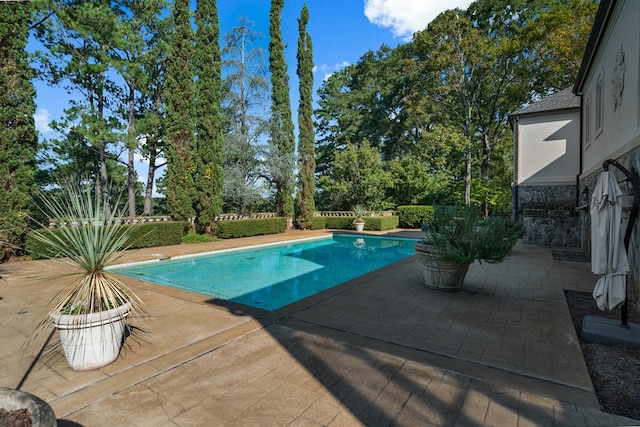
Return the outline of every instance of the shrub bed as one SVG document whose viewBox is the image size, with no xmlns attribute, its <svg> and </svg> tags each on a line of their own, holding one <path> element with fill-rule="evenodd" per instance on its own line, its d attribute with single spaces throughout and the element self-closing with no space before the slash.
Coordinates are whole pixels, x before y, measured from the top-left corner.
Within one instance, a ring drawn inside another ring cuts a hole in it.
<svg viewBox="0 0 640 427">
<path fill-rule="evenodd" d="M 146 223 L 136 226 L 136 228 L 131 234 L 128 244 L 132 248 L 140 248 L 172 245 L 181 243 L 183 230 L 183 223 L 174 221 L 164 221 L 162 222 Z M 58 254 L 51 253 L 49 249 L 31 237 L 29 232 L 26 238 L 25 248 L 31 255 L 33 259 L 39 259 L 49 257 L 54 257 Z M 57 233 L 59 229 L 55 228 L 39 229 L 38 231 L 44 234 L 48 233 L 53 234 Z M 120 227 L 131 227 L 131 225 L 123 225 Z"/>
<path fill-rule="evenodd" d="M 273 217 L 275 218 L 253 219 L 231 220 L 222 220 L 217 222 L 217 237 L 224 238 L 245 237 L 259 235 L 282 233 L 286 231 L 287 227 L 287 218 L 281 217 Z"/>
<path fill-rule="evenodd" d="M 434 210 L 433 206 L 425 205 L 407 205 L 405 206 L 398 206 L 397 211 L 399 219 L 399 226 L 403 228 L 421 228 L 422 222 L 430 222 L 434 217 Z"/>
</svg>

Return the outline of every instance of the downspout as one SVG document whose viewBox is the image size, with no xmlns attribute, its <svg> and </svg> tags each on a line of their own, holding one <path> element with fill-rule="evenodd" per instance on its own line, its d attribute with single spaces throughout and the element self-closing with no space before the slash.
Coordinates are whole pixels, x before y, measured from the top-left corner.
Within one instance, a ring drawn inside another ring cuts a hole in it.
<svg viewBox="0 0 640 427">
<path fill-rule="evenodd" d="M 576 177 L 576 181 L 575 206 L 580 206 L 581 201 L 580 199 L 581 195 L 580 186 L 580 178 L 583 173 L 583 157 L 584 149 L 583 138 L 584 134 L 583 125 L 583 100 L 582 94 L 575 94 L 580 97 L 579 123 L 579 142 L 580 146 L 579 155 L 579 169 L 578 173 Z"/>
<path fill-rule="evenodd" d="M 519 220 L 519 200 L 518 171 L 519 165 L 518 161 L 519 155 L 518 151 L 519 131 L 519 115 L 513 117 L 512 123 L 514 139 L 514 160 L 513 183 L 513 190 L 512 194 L 513 199 L 512 203 L 514 208 L 514 220 L 517 221 Z"/>
</svg>

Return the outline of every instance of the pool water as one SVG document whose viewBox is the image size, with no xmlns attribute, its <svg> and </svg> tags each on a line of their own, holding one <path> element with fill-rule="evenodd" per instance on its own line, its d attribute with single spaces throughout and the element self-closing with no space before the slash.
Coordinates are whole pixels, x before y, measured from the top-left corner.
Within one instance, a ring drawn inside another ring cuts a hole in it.
<svg viewBox="0 0 640 427">
<path fill-rule="evenodd" d="M 410 256 L 414 254 L 414 243 L 416 239 L 344 235 L 336 234 L 331 237 L 239 250 L 213 252 L 206 255 L 183 257 L 179 259 L 133 264 L 123 267 L 111 268 L 113 272 L 151 282 L 194 292 L 267 310 L 274 310 Z"/>
</svg>

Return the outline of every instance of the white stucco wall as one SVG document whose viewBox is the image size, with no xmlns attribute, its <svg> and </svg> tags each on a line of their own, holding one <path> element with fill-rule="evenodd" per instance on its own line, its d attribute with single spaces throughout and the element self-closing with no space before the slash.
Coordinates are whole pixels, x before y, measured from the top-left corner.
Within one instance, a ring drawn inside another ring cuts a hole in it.
<svg viewBox="0 0 640 427">
<path fill-rule="evenodd" d="M 585 80 L 582 90 L 583 106 L 590 102 L 590 109 L 583 108 L 583 161 L 582 176 L 587 176 L 602 166 L 603 161 L 609 158 L 617 158 L 640 144 L 640 83 L 639 79 L 640 43 L 640 0 L 627 0 L 618 2 Z M 596 87 L 599 76 L 602 76 L 603 89 L 602 116 L 603 120 L 601 130 L 596 129 Z M 618 105 L 614 102 L 615 84 L 620 82 L 620 52 L 624 52 L 624 71 L 623 88 Z"/>
<path fill-rule="evenodd" d="M 518 135 L 516 185 L 557 184 L 575 184 L 576 177 L 579 173 L 580 139 L 580 111 L 576 110 L 552 112 L 542 114 L 526 115 L 519 118 L 517 129 Z"/>
</svg>

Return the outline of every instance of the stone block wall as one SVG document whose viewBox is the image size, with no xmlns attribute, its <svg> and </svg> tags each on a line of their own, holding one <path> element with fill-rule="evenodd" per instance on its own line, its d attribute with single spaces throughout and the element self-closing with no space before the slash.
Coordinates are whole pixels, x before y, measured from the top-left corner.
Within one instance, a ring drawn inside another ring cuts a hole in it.
<svg viewBox="0 0 640 427">
<path fill-rule="evenodd" d="M 532 217 L 524 216 L 523 223 L 526 231 L 522 241 L 527 244 L 535 244 L 549 246 L 580 247 L 580 236 L 579 229 L 580 223 L 578 217 Z"/>
<path fill-rule="evenodd" d="M 514 215 L 517 219 L 522 221 L 525 228 L 524 243 L 552 246 L 580 247 L 580 222 L 575 210 L 576 198 L 576 185 L 521 185 L 516 188 L 515 210 Z"/>
</svg>

